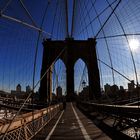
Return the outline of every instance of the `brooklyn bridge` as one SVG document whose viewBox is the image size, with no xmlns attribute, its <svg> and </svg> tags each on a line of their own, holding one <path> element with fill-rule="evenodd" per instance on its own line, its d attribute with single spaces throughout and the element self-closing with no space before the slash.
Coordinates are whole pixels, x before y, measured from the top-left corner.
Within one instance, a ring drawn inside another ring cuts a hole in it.
<svg viewBox="0 0 140 140">
<path fill-rule="evenodd" d="M 90 140 L 109 140 L 111 139 L 116 140 L 127 139 L 129 140 L 140 139 L 140 45 L 140 0 L 45 0 L 0 0 L 0 139 L 3 140 Z"/>
</svg>

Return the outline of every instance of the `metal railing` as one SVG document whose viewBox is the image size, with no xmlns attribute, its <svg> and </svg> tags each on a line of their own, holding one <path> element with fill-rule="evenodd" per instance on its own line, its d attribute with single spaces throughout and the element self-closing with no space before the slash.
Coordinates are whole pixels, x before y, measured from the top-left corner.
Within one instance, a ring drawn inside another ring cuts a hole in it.
<svg viewBox="0 0 140 140">
<path fill-rule="evenodd" d="M 95 113 L 93 112 L 97 112 L 94 114 L 97 115 L 96 117 L 99 121 L 109 125 L 111 127 L 135 139 L 139 140 L 140 138 L 140 109 L 139 105 L 135 106 L 123 105 L 117 105 L 99 104 L 97 103 L 83 102 L 82 101 L 77 103 L 78 107 L 82 110 L 88 115 L 93 116 L 91 115 Z M 98 118 L 99 116 L 99 120 Z"/>
<path fill-rule="evenodd" d="M 119 105 L 114 105 L 102 104 L 94 103 L 84 102 L 80 102 L 78 103 L 81 108 L 88 112 L 94 112 L 94 111 L 107 114 L 111 116 L 115 116 L 132 119 L 139 119 L 140 117 L 140 108 L 139 106 L 135 106 Z"/>
<path fill-rule="evenodd" d="M 60 111 L 62 110 L 62 104 L 57 104 L 44 109 L 34 111 L 34 112 L 27 113 L 19 116 L 13 121 L 8 130 L 8 132 L 6 132 L 7 128 L 9 125 L 9 123 L 0 126 L 0 133 L 1 131 L 0 139 L 3 140 L 29 140 L 35 136 L 52 118 Z"/>
</svg>

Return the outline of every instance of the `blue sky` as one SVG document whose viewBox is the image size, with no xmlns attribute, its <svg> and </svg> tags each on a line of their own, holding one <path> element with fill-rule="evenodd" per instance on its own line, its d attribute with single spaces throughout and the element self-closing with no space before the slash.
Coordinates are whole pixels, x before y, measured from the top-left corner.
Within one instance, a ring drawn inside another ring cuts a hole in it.
<svg viewBox="0 0 140 140">
<path fill-rule="evenodd" d="M 19 82 L 25 91 L 26 84 L 32 86 L 34 57 L 36 45 L 37 43 L 38 31 L 11 20 L 1 17 L 0 20 L 0 68 L 0 86 L 1 90 L 11 91 L 9 90 L 14 89 Z M 115 11 L 116 15 L 114 14 L 111 16 L 101 32 L 97 35 L 97 46 L 96 46 L 99 59 L 111 66 L 111 60 L 112 62 L 113 68 L 123 74 L 131 80 L 136 80 L 134 70 L 134 66 L 131 55 L 128 42 L 133 37 L 140 41 L 140 25 L 139 27 L 140 19 L 140 0 L 135 0 L 135 3 L 131 0 L 122 1 Z M 108 6 L 107 0 L 98 0 L 94 4 L 94 0 L 76 0 L 75 14 L 74 23 L 74 39 L 86 39 L 95 36 L 112 11 L 111 7 Z M 47 11 L 43 25 L 43 30 L 47 33 L 43 33 L 39 41 L 38 50 L 35 80 L 36 83 L 40 78 L 40 73 L 42 61 L 42 52 L 43 48 L 42 44 L 43 38 L 50 37 L 53 39 L 63 39 L 66 37 L 66 33 L 64 0 L 52 0 L 49 5 Z M 0 0 L 0 9 L 3 10 L 3 14 L 10 17 L 14 18 L 27 23 L 33 25 L 31 18 L 27 14 L 21 4 L 18 0 L 14 0 L 5 8 L 6 0 Z M 38 3 L 38 0 L 23 0 L 24 4 L 26 8 L 30 13 L 34 21 L 38 27 L 40 27 L 43 15 L 48 4 L 48 1 L 40 0 Z M 102 80 L 101 84 L 102 86 L 107 83 L 113 84 L 112 71 L 110 68 L 99 62 L 100 71 L 100 75 Z M 78 90 L 80 81 L 84 66 L 83 62 L 79 61 L 75 67 L 75 73 L 76 77 L 75 84 L 76 90 Z M 140 82 L 140 56 L 139 52 L 140 46 L 138 49 L 132 52 L 134 59 L 136 67 L 138 79 Z M 114 72 L 115 84 L 124 86 L 127 88 L 128 81 L 118 74 L 119 73 Z M 68 4 L 69 18 L 69 33 L 71 30 L 72 8 L 73 3 L 72 0 L 69 0 Z M 114 9 L 119 0 L 108 0 L 108 1 L 112 6 Z M 64 67 L 60 62 L 56 62 L 56 71 L 59 71 L 60 67 Z M 65 78 L 60 73 L 59 83 L 64 84 Z M 118 36 L 124 34 L 128 34 L 132 34 L 128 36 Z M 83 79 L 88 79 L 86 75 Z M 109 37 L 111 36 L 117 36 L 119 37 Z M 64 72 L 64 68 L 60 69 Z M 39 84 L 36 89 L 38 91 Z M 48 33 L 53 35 L 51 37 Z M 99 18 L 96 16 L 99 15 Z"/>
</svg>

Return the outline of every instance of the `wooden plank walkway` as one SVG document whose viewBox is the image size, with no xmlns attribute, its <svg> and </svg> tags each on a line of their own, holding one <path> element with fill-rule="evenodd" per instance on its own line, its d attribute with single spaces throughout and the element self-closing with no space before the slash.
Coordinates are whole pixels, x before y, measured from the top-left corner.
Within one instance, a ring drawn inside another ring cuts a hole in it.
<svg viewBox="0 0 140 140">
<path fill-rule="evenodd" d="M 97 127 L 84 115 L 79 111 L 75 105 L 76 104 L 68 103 L 67 104 L 66 110 L 65 110 L 61 112 L 45 127 L 40 131 L 38 135 L 33 138 L 33 140 L 93 140 L 91 139 L 98 140 L 110 140 L 110 138 Z"/>
</svg>

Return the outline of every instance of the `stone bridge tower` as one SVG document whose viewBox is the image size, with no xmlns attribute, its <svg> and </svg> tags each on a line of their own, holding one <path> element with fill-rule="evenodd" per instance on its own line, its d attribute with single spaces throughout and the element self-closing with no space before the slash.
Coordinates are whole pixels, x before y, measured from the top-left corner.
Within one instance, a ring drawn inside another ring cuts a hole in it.
<svg viewBox="0 0 140 140">
<path fill-rule="evenodd" d="M 52 84 L 52 67 L 54 63 L 55 62 L 59 59 L 61 59 L 64 63 L 66 67 L 66 87 L 67 97 L 70 99 L 74 93 L 74 66 L 76 61 L 80 58 L 86 63 L 88 71 L 89 83 L 89 98 L 91 101 L 94 97 L 98 99 L 100 96 L 100 79 L 98 65 L 96 53 L 96 40 L 92 38 L 90 38 L 87 40 L 75 40 L 72 38 L 67 38 L 63 41 L 53 41 L 50 39 L 46 39 L 43 43 L 44 48 L 43 53 L 43 57 L 41 73 L 41 78 L 43 75 L 43 79 L 41 80 L 40 87 L 40 100 L 42 101 L 46 101 L 46 100 L 50 101 L 51 99 L 52 93 L 51 89 L 52 87 L 51 82 Z M 47 74 L 45 74 L 46 72 L 47 70 Z"/>
</svg>

